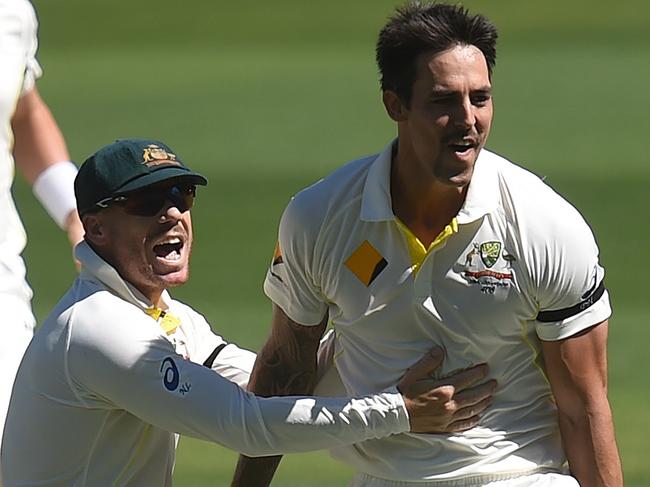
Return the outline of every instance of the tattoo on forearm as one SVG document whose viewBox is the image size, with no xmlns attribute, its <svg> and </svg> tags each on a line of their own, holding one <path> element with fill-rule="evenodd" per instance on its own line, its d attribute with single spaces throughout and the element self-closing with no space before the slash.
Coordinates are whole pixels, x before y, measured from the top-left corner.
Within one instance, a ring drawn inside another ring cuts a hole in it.
<svg viewBox="0 0 650 487">
<path fill-rule="evenodd" d="M 277 338 L 270 342 L 260 351 L 252 377 L 249 389 L 261 395 L 276 395 L 307 394 L 311 393 L 315 385 L 316 369 L 316 353 L 319 339 L 314 340 L 311 336 L 303 336 L 293 333 Z"/>
</svg>

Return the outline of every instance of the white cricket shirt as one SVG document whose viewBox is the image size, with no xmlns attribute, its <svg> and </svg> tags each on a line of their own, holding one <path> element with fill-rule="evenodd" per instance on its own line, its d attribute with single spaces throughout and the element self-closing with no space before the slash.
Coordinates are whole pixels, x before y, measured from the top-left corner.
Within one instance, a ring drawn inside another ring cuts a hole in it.
<svg viewBox="0 0 650 487">
<path fill-rule="evenodd" d="M 392 388 L 381 394 L 349 399 L 326 399 L 306 397 L 258 398 L 237 386 L 245 384 L 256 356 L 214 335 L 204 318 L 187 306 L 163 294 L 167 314 L 157 320 L 146 312 L 153 306 L 83 242 L 76 249 L 76 256 L 82 263 L 82 273 L 32 339 L 17 375 L 6 423 L 1 453 L 4 487 L 29 486 L 170 486 L 175 455 L 176 433 L 215 442 L 251 456 L 320 449 L 408 431 L 409 422 L 401 395 Z"/>
<path fill-rule="evenodd" d="M 296 195 L 284 212 L 279 228 L 279 245 L 265 281 L 265 292 L 293 321 L 310 326 L 319 323 L 327 310 L 336 333 L 333 361 L 348 394 L 367 394 L 393 384 L 433 345 L 443 346 L 447 354 L 438 376 L 485 361 L 498 384 L 494 399 L 477 427 L 463 433 L 444 435 L 404 434 L 336 449 L 335 456 L 362 472 L 376 477 L 403 481 L 442 480 L 502 473 L 508 475 L 560 468 L 565 463 L 551 391 L 541 365 L 540 340 L 560 340 L 609 318 L 610 308 L 607 293 L 602 286 L 603 270 L 598 263 L 598 250 L 591 231 L 577 210 L 531 173 L 486 150 L 481 151 L 464 205 L 442 241 L 430 250 L 422 262 L 414 262 L 407 232 L 392 212 L 390 192 L 391 144 L 380 154 L 350 163 Z"/>
<path fill-rule="evenodd" d="M 0 0 L 0 194 L 0 260 L 0 294 L 23 302 L 28 310 L 32 292 L 25 280 L 25 265 L 20 255 L 24 248 L 26 240 L 25 232 L 13 201 L 11 190 L 14 175 L 13 146 L 13 137 L 11 122 L 19 97 L 33 88 L 35 80 L 41 75 L 41 69 L 35 57 L 37 48 L 37 21 L 33 8 L 27 0 Z"/>
</svg>

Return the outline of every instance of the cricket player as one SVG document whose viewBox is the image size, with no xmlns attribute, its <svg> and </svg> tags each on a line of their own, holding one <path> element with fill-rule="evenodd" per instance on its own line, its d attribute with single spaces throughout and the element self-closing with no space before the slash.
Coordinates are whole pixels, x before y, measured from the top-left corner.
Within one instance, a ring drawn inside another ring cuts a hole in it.
<svg viewBox="0 0 650 487">
<path fill-rule="evenodd" d="M 71 163 L 65 142 L 57 124 L 38 92 L 34 82 L 41 74 L 41 69 L 35 57 L 37 48 L 37 20 L 31 4 L 25 0 L 0 0 L 0 125 L 0 260 L 0 307 L 3 311 L 2 336 L 0 347 L 0 439 L 15 374 L 24 352 L 32 336 L 35 323 L 30 304 L 32 292 L 25 279 L 25 265 L 21 256 L 26 243 L 26 235 L 12 198 L 11 189 L 14 176 L 14 164 L 32 186 L 34 193 L 60 228 L 66 231 L 71 244 L 77 244 L 83 234 L 75 206 L 73 183 L 77 170 L 75 165 Z"/>
<path fill-rule="evenodd" d="M 397 136 L 381 153 L 349 163 L 295 196 L 286 209 L 280 222 L 278 246 L 265 281 L 265 291 L 274 304 L 272 335 L 259 354 L 249 385 L 251 391 L 267 395 L 309 393 L 310 381 L 286 387 L 286 376 L 314 376 L 314 358 L 302 350 L 313 350 L 329 319 L 337 333 L 331 360 L 348 394 L 366 394 L 381 390 L 401 376 L 413 359 L 436 343 L 445 349 L 446 361 L 435 373 L 441 376 L 472 363 L 488 363 L 491 377 L 500 380 L 491 403 L 474 429 L 444 434 L 404 434 L 337 447 L 333 455 L 357 470 L 352 487 L 496 486 L 622 487 L 622 476 L 607 391 L 606 345 L 610 305 L 594 237 L 579 212 L 534 175 L 485 148 L 493 117 L 492 76 L 496 55 L 497 30 L 484 16 L 472 15 L 461 6 L 415 2 L 398 9 L 379 34 L 377 53 L 385 110 L 397 126 Z M 250 487 L 268 485 L 278 460 L 240 458 L 233 485 Z"/>
<path fill-rule="evenodd" d="M 436 348 L 413 361 L 402 379 L 376 393 L 336 399 L 301 397 L 257 398 L 238 386 L 245 386 L 256 355 L 216 336 L 204 318 L 190 307 L 171 298 L 167 289 L 187 282 L 193 235 L 190 211 L 198 186 L 207 184 L 205 177 L 188 169 L 168 146 L 155 140 L 126 139 L 101 148 L 82 165 L 75 181 L 76 199 L 86 238 L 76 248 L 76 258 L 82 263 L 79 277 L 36 333 L 19 368 L 9 408 L 1 454 L 5 487 L 30 486 L 170 486 L 178 433 L 216 442 L 251 456 L 327 448 L 410 431 L 424 433 L 445 429 L 448 422 L 476 421 L 495 387 L 492 381 L 476 386 L 486 376 L 486 365 L 468 369 L 442 382 L 430 377 L 442 360 L 442 351 Z M 452 414 L 440 405 L 439 395 L 451 386 L 466 392 L 462 408 Z"/>
</svg>

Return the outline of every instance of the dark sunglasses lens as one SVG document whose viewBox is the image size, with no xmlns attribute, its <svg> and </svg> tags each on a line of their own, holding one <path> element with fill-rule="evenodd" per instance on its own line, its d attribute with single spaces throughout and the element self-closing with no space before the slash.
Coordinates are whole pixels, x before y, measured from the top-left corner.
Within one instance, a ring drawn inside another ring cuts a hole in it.
<svg viewBox="0 0 650 487">
<path fill-rule="evenodd" d="M 152 216 L 157 214 L 163 206 L 166 200 L 166 195 L 162 192 L 156 192 L 154 193 L 145 193 L 128 197 L 124 204 L 124 208 L 127 213 L 140 216 Z"/>
<path fill-rule="evenodd" d="M 125 200 L 124 205 L 125 211 L 130 214 L 140 216 L 153 216 L 160 212 L 168 200 L 182 212 L 189 210 L 193 206 L 195 194 L 195 186 L 174 186 L 163 188 L 156 190 L 151 190 L 130 196 Z"/>
<path fill-rule="evenodd" d="M 169 191 L 168 196 L 170 200 L 179 210 L 179 211 L 184 212 L 192 208 L 194 201 L 196 191 L 194 186 L 172 186 Z"/>
</svg>

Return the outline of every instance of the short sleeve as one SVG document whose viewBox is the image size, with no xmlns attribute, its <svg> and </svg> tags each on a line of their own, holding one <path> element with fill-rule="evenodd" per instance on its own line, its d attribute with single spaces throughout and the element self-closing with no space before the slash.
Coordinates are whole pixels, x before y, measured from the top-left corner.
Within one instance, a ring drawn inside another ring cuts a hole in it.
<svg viewBox="0 0 650 487">
<path fill-rule="evenodd" d="M 214 361 L 211 365 L 212 369 L 223 377 L 237 384 L 242 388 L 246 389 L 256 358 L 256 354 L 251 351 L 241 348 L 234 344 L 225 344 L 216 356 Z"/>
<path fill-rule="evenodd" d="M 611 308 L 604 281 L 605 273 L 599 262 L 599 252 L 592 231 L 577 210 L 564 201 L 560 211 L 554 212 L 557 218 L 544 228 L 544 238 L 538 239 L 539 244 L 533 246 L 534 276 L 539 311 L 536 318 L 536 330 L 540 339 L 550 341 L 564 339 L 605 320 L 611 315 Z"/>
<path fill-rule="evenodd" d="M 190 352 L 189 359 L 196 363 L 204 365 L 243 388 L 247 385 L 256 356 L 253 352 L 241 348 L 234 344 L 228 342 L 222 337 L 214 332 L 204 316 L 194 310 L 190 307 L 175 300 L 171 311 L 177 313 L 183 324 L 183 330 L 188 337 L 188 348 Z"/>
<path fill-rule="evenodd" d="M 315 264 L 316 241 L 319 228 L 318 223 L 319 219 L 314 217 L 311 207 L 299 194 L 286 208 L 280 222 L 278 240 L 272 261 L 267 273 L 264 285 L 265 294 L 286 313 L 288 317 L 297 323 L 308 326 L 320 324 L 327 310 L 326 300 L 322 293 Z"/>
<path fill-rule="evenodd" d="M 26 45 L 25 73 L 23 78 L 22 95 L 28 92 L 35 87 L 35 81 L 42 76 L 42 70 L 40 65 L 36 58 L 36 54 L 38 49 L 38 41 L 37 37 L 38 23 L 34 9 L 29 2 L 25 2 L 29 8 L 25 18 L 24 38 Z"/>
</svg>

